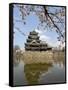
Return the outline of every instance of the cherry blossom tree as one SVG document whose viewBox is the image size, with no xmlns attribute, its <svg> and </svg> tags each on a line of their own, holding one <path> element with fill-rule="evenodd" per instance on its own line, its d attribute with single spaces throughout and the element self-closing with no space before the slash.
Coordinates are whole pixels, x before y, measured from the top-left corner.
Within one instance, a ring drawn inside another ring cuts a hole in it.
<svg viewBox="0 0 68 90">
<path fill-rule="evenodd" d="M 23 23 L 24 23 L 25 26 L 27 24 L 26 19 L 27 16 L 31 14 L 33 14 L 37 15 L 37 16 L 39 19 L 39 23 L 37 27 L 38 29 L 43 28 L 40 30 L 44 29 L 42 30 L 47 30 L 45 29 L 55 31 L 58 35 L 57 40 L 63 42 L 61 43 L 65 43 L 65 31 L 66 25 L 65 27 L 66 21 L 65 22 L 66 18 L 65 20 L 66 16 L 66 7 L 62 6 L 52 6 L 38 5 L 24 5 L 20 4 L 22 5 L 17 5 L 15 6 L 19 9 L 21 18 Z M 16 22 L 19 22 L 19 20 L 16 20 Z M 19 32 L 21 32 L 20 29 Z"/>
</svg>

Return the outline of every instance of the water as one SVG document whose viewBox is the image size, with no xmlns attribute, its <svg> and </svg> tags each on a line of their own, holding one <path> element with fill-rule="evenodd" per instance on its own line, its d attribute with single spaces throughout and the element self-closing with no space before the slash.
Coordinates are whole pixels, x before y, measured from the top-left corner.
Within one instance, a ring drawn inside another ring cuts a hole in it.
<svg viewBox="0 0 68 90">
<path fill-rule="evenodd" d="M 36 84 L 34 85 L 39 84 L 45 84 L 60 83 L 64 83 L 65 81 L 65 66 L 63 62 L 55 62 L 47 64 L 46 63 L 42 64 L 38 63 L 40 64 L 33 64 L 27 65 L 29 64 L 23 64 L 25 63 L 21 60 L 20 62 L 16 63 L 16 66 L 15 64 L 13 69 L 14 71 L 14 86 L 19 85 L 31 85 Z"/>
</svg>

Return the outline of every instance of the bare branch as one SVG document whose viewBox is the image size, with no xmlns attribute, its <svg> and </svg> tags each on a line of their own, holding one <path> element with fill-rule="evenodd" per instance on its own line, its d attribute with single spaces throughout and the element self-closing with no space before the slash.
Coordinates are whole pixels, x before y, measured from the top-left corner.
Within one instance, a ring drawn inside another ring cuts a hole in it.
<svg viewBox="0 0 68 90">
<path fill-rule="evenodd" d="M 44 6 L 45 14 L 47 17 L 48 18 L 49 17 L 54 26 L 63 38 L 64 38 L 64 37 L 59 28 L 54 22 L 50 15 L 49 15 L 47 10 L 46 7 L 47 6 Z"/>
<path fill-rule="evenodd" d="M 23 33 L 18 27 L 13 27 L 23 35 L 25 36 L 27 35 Z"/>
</svg>

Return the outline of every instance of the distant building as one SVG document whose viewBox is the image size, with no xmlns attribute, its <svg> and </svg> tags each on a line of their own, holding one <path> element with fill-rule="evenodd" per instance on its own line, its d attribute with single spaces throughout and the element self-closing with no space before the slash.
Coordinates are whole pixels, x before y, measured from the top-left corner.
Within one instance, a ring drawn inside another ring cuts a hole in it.
<svg viewBox="0 0 68 90">
<path fill-rule="evenodd" d="M 45 43 L 42 43 L 40 39 L 39 38 L 38 33 L 35 31 L 33 31 L 29 33 L 28 38 L 26 41 L 25 46 L 25 50 L 28 51 L 45 51 L 53 49 L 47 45 L 49 44 Z"/>
</svg>

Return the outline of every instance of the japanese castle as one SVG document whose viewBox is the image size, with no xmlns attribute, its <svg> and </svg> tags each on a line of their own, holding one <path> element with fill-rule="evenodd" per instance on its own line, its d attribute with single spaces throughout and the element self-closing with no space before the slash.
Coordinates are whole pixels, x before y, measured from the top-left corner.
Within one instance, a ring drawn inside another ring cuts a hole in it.
<svg viewBox="0 0 68 90">
<path fill-rule="evenodd" d="M 37 32 L 35 31 L 31 31 L 33 32 L 30 32 L 26 41 L 25 46 L 25 50 L 28 51 L 45 51 L 53 49 L 47 45 L 49 44 L 45 43 L 42 43 L 40 39 L 39 38 L 41 37 L 39 37 Z"/>
</svg>

